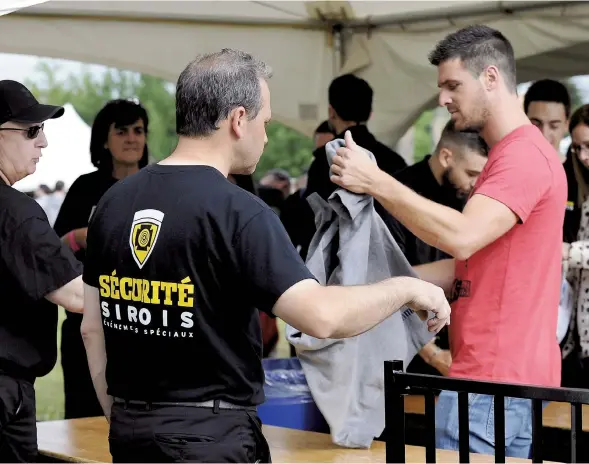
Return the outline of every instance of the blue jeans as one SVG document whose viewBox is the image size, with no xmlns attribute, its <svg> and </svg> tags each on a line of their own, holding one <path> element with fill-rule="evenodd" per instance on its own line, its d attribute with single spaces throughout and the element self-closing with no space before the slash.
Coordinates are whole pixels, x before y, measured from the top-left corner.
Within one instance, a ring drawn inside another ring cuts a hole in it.
<svg viewBox="0 0 589 464">
<path fill-rule="evenodd" d="M 506 457 L 530 458 L 531 454 L 532 434 L 532 402 L 528 399 L 513 398 L 505 397 L 505 451 Z M 495 454 L 494 407 L 494 396 L 475 394 L 468 394 L 470 437 L 469 438 L 470 452 L 491 455 Z M 442 391 L 436 405 L 436 447 L 440 449 L 459 450 L 458 397 L 456 392 Z"/>
</svg>

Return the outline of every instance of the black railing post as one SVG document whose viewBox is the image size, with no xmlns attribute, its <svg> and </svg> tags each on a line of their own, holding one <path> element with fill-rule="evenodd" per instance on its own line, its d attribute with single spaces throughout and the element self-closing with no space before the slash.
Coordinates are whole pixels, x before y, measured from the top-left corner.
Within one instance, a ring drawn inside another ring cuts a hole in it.
<svg viewBox="0 0 589 464">
<path fill-rule="evenodd" d="M 582 404 L 576 403 L 571 403 L 571 463 L 577 463 L 580 457 L 580 445 L 582 430 Z"/>
<path fill-rule="evenodd" d="M 470 451 L 469 440 L 470 436 L 469 431 L 469 399 L 467 391 L 458 391 L 458 405 L 459 439 L 459 455 L 460 463 L 468 463 L 470 458 Z"/>
<path fill-rule="evenodd" d="M 425 409 L 426 431 L 425 433 L 426 437 L 426 463 L 436 463 L 436 435 L 435 422 L 436 418 L 435 411 L 435 399 L 434 392 L 425 392 Z"/>
<path fill-rule="evenodd" d="M 395 376 L 396 374 L 403 373 L 403 361 L 385 361 L 385 370 L 384 374 L 385 386 L 385 424 L 386 446 L 386 463 L 405 463 L 405 417 L 404 402 L 405 386 Z"/>
<path fill-rule="evenodd" d="M 495 395 L 494 400 L 494 416 L 495 454 L 495 463 L 502 463 L 506 462 L 505 457 L 505 400 L 503 396 L 499 395 Z"/>
<path fill-rule="evenodd" d="M 542 426 L 543 428 L 542 419 L 542 401 L 538 399 L 533 399 L 532 402 L 532 463 L 542 463 Z"/>
</svg>

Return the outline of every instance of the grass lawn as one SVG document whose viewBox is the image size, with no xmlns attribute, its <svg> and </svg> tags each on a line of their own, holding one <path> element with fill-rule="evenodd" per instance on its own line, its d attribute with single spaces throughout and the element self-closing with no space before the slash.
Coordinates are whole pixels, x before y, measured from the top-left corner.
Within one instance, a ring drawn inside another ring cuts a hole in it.
<svg viewBox="0 0 589 464">
<path fill-rule="evenodd" d="M 58 355 L 58 360 L 53 370 L 47 375 L 36 380 L 35 385 L 37 404 L 37 421 L 63 419 L 64 415 L 63 377 L 59 349 L 61 337 L 61 325 L 65 317 L 65 311 L 59 307 L 58 335 L 57 339 Z"/>
</svg>

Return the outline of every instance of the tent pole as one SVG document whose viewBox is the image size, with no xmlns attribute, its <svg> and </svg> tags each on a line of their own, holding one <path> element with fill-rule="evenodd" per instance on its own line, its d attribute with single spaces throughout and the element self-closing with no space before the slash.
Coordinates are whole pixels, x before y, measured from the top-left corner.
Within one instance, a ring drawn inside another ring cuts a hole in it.
<svg viewBox="0 0 589 464">
<path fill-rule="evenodd" d="M 333 77 L 339 75 L 340 71 L 343 67 L 345 63 L 345 42 L 343 34 L 343 28 L 340 23 L 332 26 L 331 31 L 334 46 L 333 48 L 335 56 L 334 62 Z"/>
</svg>

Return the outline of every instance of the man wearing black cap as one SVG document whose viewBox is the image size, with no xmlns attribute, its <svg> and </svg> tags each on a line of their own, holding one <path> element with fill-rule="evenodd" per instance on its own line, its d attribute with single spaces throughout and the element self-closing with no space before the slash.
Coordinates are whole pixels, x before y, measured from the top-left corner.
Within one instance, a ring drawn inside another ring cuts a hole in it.
<svg viewBox="0 0 589 464">
<path fill-rule="evenodd" d="M 50 372 L 56 362 L 57 304 L 71 311 L 82 312 L 83 302 L 82 267 L 52 229 L 44 212 L 36 201 L 11 187 L 14 183 L 35 172 L 42 150 L 48 144 L 42 127 L 45 120 L 61 117 L 64 111 L 62 107 L 39 104 L 27 88 L 15 81 L 0 81 L 0 291 L 2 298 L 0 305 L 0 462 L 35 462 L 37 454 L 36 416 L 34 380 Z"/>
</svg>

